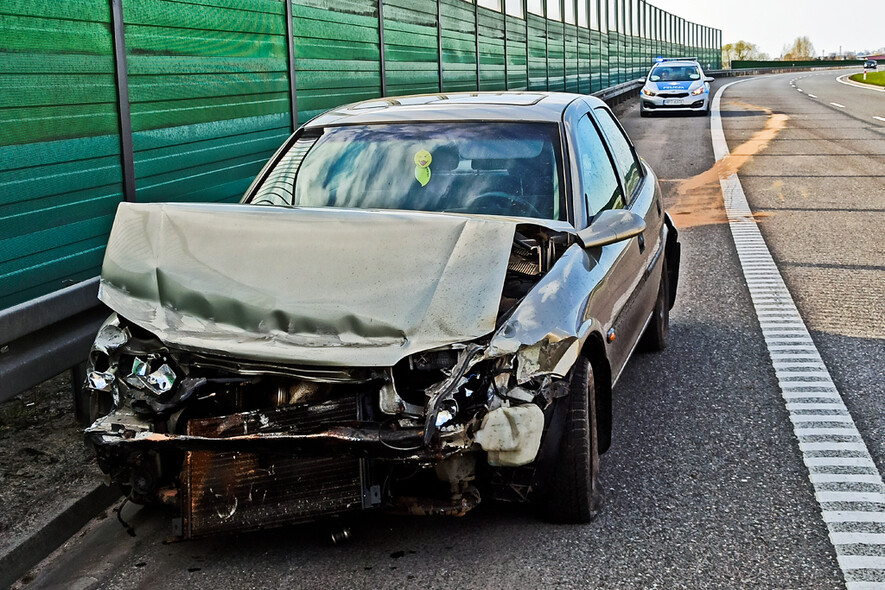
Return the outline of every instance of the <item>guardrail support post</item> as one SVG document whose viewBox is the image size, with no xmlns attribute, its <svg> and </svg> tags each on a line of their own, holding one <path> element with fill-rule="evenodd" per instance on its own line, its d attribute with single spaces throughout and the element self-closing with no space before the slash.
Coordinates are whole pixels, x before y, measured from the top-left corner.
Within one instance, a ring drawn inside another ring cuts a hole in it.
<svg viewBox="0 0 885 590">
<path fill-rule="evenodd" d="M 294 17 L 292 5 L 292 0 L 286 0 L 286 22 L 288 71 L 289 75 L 290 104 L 291 120 L 291 128 L 293 132 L 298 128 L 298 114 L 297 97 L 296 74 L 294 47 Z"/>
<path fill-rule="evenodd" d="M 129 98 L 127 60 L 125 42 L 125 30 L 123 14 L 122 0 L 110 0 L 112 19 L 112 31 L 114 55 L 116 90 L 117 89 L 119 127 L 121 147 L 121 164 L 123 175 L 123 197 L 126 202 L 136 202 L 136 190 L 130 102 Z"/>
<path fill-rule="evenodd" d="M 384 0 L 378 0 L 377 5 L 378 21 L 379 43 L 379 57 L 381 92 L 381 96 L 383 97 L 387 96 L 386 65 L 384 31 L 384 23 L 383 8 Z"/>
</svg>

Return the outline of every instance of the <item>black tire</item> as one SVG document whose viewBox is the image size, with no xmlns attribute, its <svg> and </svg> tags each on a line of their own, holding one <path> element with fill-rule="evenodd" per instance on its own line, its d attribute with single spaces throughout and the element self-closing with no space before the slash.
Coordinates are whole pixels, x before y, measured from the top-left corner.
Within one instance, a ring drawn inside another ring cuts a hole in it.
<svg viewBox="0 0 885 590">
<path fill-rule="evenodd" d="M 640 109 L 640 117 L 645 118 L 646 118 L 649 116 L 649 112 L 641 108 Z"/>
<path fill-rule="evenodd" d="M 569 396 L 559 399 L 557 403 L 568 403 L 566 418 L 560 446 L 542 502 L 542 507 L 545 517 L 552 522 L 575 524 L 591 522 L 596 516 L 602 503 L 598 483 L 599 459 L 596 420 L 595 387 L 592 368 L 587 357 L 581 356 L 570 371 Z"/>
<path fill-rule="evenodd" d="M 666 347 L 669 330 L 669 311 L 670 307 L 669 296 L 669 288 L 666 258 L 664 258 L 662 264 L 660 285 L 652 317 L 640 341 L 640 348 L 647 352 L 662 352 Z"/>
</svg>

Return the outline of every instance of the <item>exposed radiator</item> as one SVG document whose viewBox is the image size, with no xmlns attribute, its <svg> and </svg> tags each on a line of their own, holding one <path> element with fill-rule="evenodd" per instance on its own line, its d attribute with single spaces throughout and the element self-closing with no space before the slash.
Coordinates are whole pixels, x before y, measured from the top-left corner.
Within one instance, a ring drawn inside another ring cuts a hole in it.
<svg viewBox="0 0 885 590">
<path fill-rule="evenodd" d="M 222 532 L 248 531 L 310 520 L 320 516 L 361 508 L 363 504 L 363 491 L 360 460 L 349 458 L 293 458 L 278 454 L 196 452 L 187 452 L 182 476 L 182 500 L 183 536 L 190 538 Z M 241 413 L 223 417 L 190 420 L 187 434 L 220 438 L 259 432 L 312 432 L 327 426 L 353 422 L 358 417 L 356 396 L 323 404 L 295 406 L 267 411 Z"/>
</svg>

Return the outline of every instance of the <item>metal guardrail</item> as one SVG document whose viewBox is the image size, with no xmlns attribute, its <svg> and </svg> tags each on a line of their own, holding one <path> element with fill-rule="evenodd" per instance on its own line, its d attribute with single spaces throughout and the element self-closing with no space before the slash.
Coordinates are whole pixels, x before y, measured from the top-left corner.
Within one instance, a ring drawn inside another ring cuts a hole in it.
<svg viewBox="0 0 885 590">
<path fill-rule="evenodd" d="M 83 363 L 88 355 L 91 343 L 101 323 L 111 313 L 97 298 L 98 276 L 28 302 L 0 311 L 0 403 L 53 376 Z M 592 94 L 611 105 L 617 104 L 637 95 L 645 80 L 636 79 L 604 89 Z M 831 68 L 786 67 L 782 68 L 761 68 L 749 70 L 719 70 L 705 72 L 713 77 L 733 77 Z"/>
<path fill-rule="evenodd" d="M 83 362 L 88 355 L 91 343 L 101 323 L 109 314 L 109 310 L 97 300 L 98 281 L 96 277 L 46 295 L 0 311 L 0 401 L 4 401 L 39 383 Z"/>
</svg>

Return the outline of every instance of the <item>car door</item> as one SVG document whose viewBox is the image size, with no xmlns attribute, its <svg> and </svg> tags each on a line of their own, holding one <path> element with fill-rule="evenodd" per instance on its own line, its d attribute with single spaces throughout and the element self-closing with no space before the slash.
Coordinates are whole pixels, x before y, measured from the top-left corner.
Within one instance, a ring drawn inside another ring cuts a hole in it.
<svg viewBox="0 0 885 590">
<path fill-rule="evenodd" d="M 583 207 L 576 207 L 576 211 L 583 211 L 580 227 L 587 226 L 601 212 L 608 209 L 629 208 L 644 218 L 650 226 L 642 235 L 593 250 L 589 253 L 597 261 L 594 271 L 602 274 L 589 302 L 587 313 L 598 320 L 604 330 L 608 356 L 613 376 L 618 375 L 632 352 L 653 306 L 656 290 L 649 295 L 647 269 L 658 240 L 648 237 L 655 235 L 654 227 L 662 222 L 655 219 L 654 182 L 648 179 L 629 142 L 608 110 L 599 106 L 583 114 L 574 125 L 576 169 Z"/>
<path fill-rule="evenodd" d="M 618 357 L 622 361 L 619 367 L 612 366 L 613 375 L 618 375 L 641 336 L 651 316 L 659 288 L 665 241 L 663 205 L 654 174 L 639 160 L 634 147 L 621 126 L 609 109 L 605 107 L 596 107 L 593 112 L 606 140 L 626 198 L 626 207 L 644 219 L 647 227 L 642 234 L 624 243 L 626 247 L 624 273 L 629 276 L 630 283 L 623 296 L 626 300 L 624 306 L 613 320 L 613 328 L 620 341 L 618 348 Z"/>
</svg>

